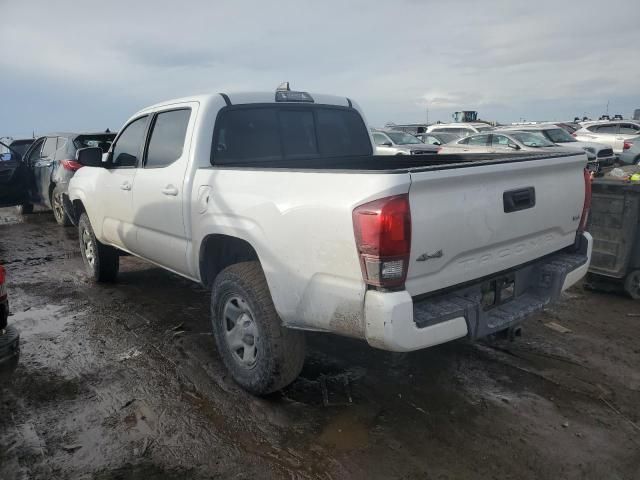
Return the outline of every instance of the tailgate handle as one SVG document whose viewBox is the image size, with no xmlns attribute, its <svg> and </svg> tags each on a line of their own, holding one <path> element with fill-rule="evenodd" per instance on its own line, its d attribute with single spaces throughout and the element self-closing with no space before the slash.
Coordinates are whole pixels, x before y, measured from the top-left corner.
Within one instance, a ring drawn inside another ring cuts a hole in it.
<svg viewBox="0 0 640 480">
<path fill-rule="evenodd" d="M 503 192 L 504 213 L 508 213 L 528 209 L 535 206 L 535 190 L 533 186 L 525 188 Z"/>
</svg>

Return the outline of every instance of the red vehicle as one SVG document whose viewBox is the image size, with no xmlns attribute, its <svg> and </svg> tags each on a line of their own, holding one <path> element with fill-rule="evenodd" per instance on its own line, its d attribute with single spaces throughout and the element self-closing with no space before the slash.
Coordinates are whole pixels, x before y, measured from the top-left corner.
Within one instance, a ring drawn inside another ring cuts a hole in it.
<svg viewBox="0 0 640 480">
<path fill-rule="evenodd" d="M 9 306 L 6 285 L 6 272 L 3 266 L 0 265 L 0 364 L 4 363 L 18 356 L 19 352 L 19 332 L 12 326 L 8 326 Z"/>
</svg>

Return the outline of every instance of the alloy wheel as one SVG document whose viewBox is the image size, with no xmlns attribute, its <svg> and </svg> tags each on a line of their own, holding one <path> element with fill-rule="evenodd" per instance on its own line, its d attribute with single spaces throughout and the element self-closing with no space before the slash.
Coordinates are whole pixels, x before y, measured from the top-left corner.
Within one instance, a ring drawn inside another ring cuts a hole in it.
<svg viewBox="0 0 640 480">
<path fill-rule="evenodd" d="M 65 214 L 64 209 L 62 202 L 61 193 L 54 193 L 52 196 L 52 206 L 54 215 L 57 221 L 61 223 L 63 222 Z"/>
<path fill-rule="evenodd" d="M 95 246 L 91 235 L 88 230 L 83 228 L 82 231 L 81 239 L 83 247 L 83 253 L 85 258 L 91 267 L 93 267 L 95 262 Z"/>
<path fill-rule="evenodd" d="M 223 311 L 224 333 L 224 338 L 237 364 L 245 368 L 250 369 L 256 365 L 258 355 L 259 335 L 257 325 L 254 319 L 254 315 L 248 303 L 241 297 L 236 295 L 229 298 L 225 304 Z"/>
</svg>

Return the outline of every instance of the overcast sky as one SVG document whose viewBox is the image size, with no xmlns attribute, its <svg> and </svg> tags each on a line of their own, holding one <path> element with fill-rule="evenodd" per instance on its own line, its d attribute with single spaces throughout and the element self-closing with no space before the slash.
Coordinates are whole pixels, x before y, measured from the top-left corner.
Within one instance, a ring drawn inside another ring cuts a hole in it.
<svg viewBox="0 0 640 480">
<path fill-rule="evenodd" d="M 244 1 L 142 0 L 74 1 L 0 0 L 0 90 L 1 96 L 0 135 L 42 134 L 50 131 L 116 129 L 136 110 L 161 100 L 200 93 L 274 89 L 281 81 L 288 80 L 295 89 L 349 96 L 361 104 L 371 125 L 426 121 L 428 107 L 430 121 L 450 119 L 453 110 L 479 109 L 481 118 L 505 122 L 523 119 L 571 119 L 576 115 L 600 116 L 610 101 L 609 112 L 630 116 L 640 105 L 640 0 L 434 1 L 419 0 L 319 1 Z"/>
</svg>

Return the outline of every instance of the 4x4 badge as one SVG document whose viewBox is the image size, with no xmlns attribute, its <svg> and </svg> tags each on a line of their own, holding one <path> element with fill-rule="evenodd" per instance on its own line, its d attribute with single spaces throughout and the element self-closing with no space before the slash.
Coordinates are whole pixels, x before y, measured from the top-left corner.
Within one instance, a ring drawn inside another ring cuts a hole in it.
<svg viewBox="0 0 640 480">
<path fill-rule="evenodd" d="M 424 253 L 417 258 L 416 261 L 423 262 L 421 261 L 426 261 L 430 259 L 440 258 L 443 257 L 443 252 L 442 250 L 438 250 L 438 251 L 432 254 Z"/>
</svg>

